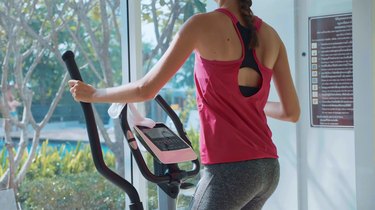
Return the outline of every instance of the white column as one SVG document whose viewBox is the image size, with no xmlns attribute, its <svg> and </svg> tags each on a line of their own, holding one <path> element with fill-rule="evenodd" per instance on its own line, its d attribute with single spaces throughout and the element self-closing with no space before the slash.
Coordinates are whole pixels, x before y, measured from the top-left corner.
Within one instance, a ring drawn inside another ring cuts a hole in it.
<svg viewBox="0 0 375 210">
<path fill-rule="evenodd" d="M 373 209 L 375 205 L 375 116 L 375 73 L 375 30 L 374 26 L 375 20 L 375 0 L 353 0 L 353 39 L 354 75 L 354 102 L 355 141 L 356 175 L 357 205 L 357 209 L 362 210 Z"/>
<path fill-rule="evenodd" d="M 141 23 L 141 1 L 126 0 L 124 1 L 120 1 L 121 13 L 121 38 L 122 60 L 122 80 L 124 84 L 134 81 L 138 78 L 138 74 L 142 73 L 142 56 Z M 134 160 L 132 159 L 131 152 L 127 143 L 124 144 L 125 158 L 125 179 L 132 183 L 138 191 L 141 201 L 146 210 L 148 200 L 147 198 L 146 181 L 141 174 Z M 126 196 L 126 209 L 129 209 L 130 200 Z"/>
</svg>

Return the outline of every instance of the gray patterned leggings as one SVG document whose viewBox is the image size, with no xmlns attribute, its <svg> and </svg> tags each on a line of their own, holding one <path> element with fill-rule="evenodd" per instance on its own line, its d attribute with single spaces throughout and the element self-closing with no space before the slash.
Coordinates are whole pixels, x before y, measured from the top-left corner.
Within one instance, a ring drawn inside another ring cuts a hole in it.
<svg viewBox="0 0 375 210">
<path fill-rule="evenodd" d="M 280 173 L 280 171 L 278 159 L 258 159 L 248 161 L 220 164 L 206 165 L 202 177 L 199 182 L 195 193 L 191 203 L 191 209 L 196 210 L 260 210 L 266 201 L 272 194 L 275 190 L 278 184 Z"/>
</svg>

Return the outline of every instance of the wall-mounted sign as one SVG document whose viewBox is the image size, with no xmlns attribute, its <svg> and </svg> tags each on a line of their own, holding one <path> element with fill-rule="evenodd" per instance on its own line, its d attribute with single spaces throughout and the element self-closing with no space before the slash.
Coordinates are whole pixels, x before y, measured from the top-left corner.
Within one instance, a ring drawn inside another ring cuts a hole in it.
<svg viewBox="0 0 375 210">
<path fill-rule="evenodd" d="M 353 127 L 353 69 L 352 24 L 352 14 L 340 14 L 337 15 L 313 17 L 309 18 L 309 65 L 310 85 L 310 105 L 311 127 Z"/>
</svg>

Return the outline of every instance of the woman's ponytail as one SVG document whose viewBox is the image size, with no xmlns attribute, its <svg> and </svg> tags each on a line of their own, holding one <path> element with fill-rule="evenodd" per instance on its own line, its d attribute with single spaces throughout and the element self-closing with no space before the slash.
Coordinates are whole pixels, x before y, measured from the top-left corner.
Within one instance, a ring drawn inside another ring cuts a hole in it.
<svg viewBox="0 0 375 210">
<path fill-rule="evenodd" d="M 250 30 L 250 41 L 249 48 L 254 48 L 258 46 L 258 38 L 256 33 L 256 29 L 253 23 L 254 16 L 252 11 L 250 7 L 252 6 L 252 0 L 239 0 L 240 10 L 242 17 L 245 21 L 246 25 Z"/>
</svg>

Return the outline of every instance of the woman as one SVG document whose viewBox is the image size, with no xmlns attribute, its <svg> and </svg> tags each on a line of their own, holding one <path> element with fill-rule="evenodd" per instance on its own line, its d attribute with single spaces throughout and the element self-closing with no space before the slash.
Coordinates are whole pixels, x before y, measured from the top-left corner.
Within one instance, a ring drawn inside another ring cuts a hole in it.
<svg viewBox="0 0 375 210">
<path fill-rule="evenodd" d="M 252 4 L 252 0 L 216 0 L 219 6 L 217 10 L 203 14 L 196 14 L 185 23 L 159 62 L 141 80 L 122 86 L 103 89 L 96 89 L 91 86 L 75 80 L 69 80 L 70 90 L 75 100 L 87 102 L 127 103 L 145 101 L 153 98 L 158 92 L 178 70 L 193 51 L 195 52 L 195 80 L 197 95 L 197 104 L 200 116 L 200 145 L 201 159 L 205 169 L 192 201 L 192 209 L 221 209 L 225 210 L 236 209 L 260 209 L 275 190 L 279 179 L 279 166 L 276 148 L 271 139 L 271 132 L 267 124 L 266 116 L 286 121 L 294 122 L 298 120 L 300 112 L 299 103 L 291 75 L 285 48 L 279 37 L 273 28 L 254 15 L 250 8 Z M 281 102 L 267 102 L 272 77 Z"/>
</svg>

